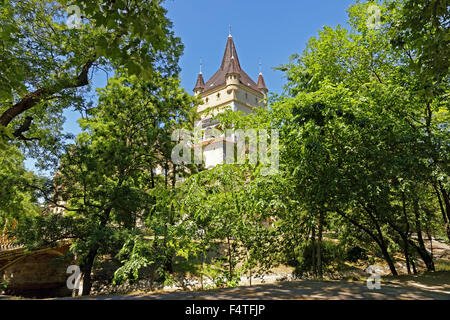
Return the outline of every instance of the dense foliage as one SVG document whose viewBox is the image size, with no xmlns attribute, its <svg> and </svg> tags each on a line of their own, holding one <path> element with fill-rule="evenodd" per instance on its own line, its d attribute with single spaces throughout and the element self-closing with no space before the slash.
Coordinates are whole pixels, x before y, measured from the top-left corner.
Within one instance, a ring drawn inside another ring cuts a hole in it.
<svg viewBox="0 0 450 320">
<path fill-rule="evenodd" d="M 32 248 L 71 238 L 71 252 L 79 261 L 83 275 L 83 294 L 90 294 L 93 264 L 101 256 L 109 254 L 121 262 L 112 279 L 115 283 L 138 279 L 146 267 L 154 267 L 166 282 L 172 278 L 176 261 L 197 261 L 196 275 L 213 279 L 215 285 L 236 285 L 241 277 L 259 275 L 280 264 L 293 265 L 297 276 L 310 275 L 322 278 L 325 273 L 338 271 L 345 262 L 369 264 L 383 259 L 393 276 L 398 274 L 397 261 L 404 260 L 408 273 L 417 272 L 421 263 L 427 271 L 435 271 L 434 257 L 425 244 L 431 238 L 450 239 L 449 157 L 448 8 L 442 0 L 387 0 L 381 3 L 381 25 L 374 29 L 367 23 L 371 2 L 359 2 L 348 9 L 350 29 L 325 27 L 309 41 L 303 53 L 293 55 L 289 63 L 278 67 L 285 73 L 287 81 L 284 94 L 270 96 L 266 106 L 248 115 L 228 111 L 218 115 L 223 128 L 277 129 L 280 134 L 280 169 L 273 175 L 261 174 L 266 164 L 221 165 L 205 171 L 201 165 L 176 165 L 171 159 L 173 129 L 193 127 L 199 101 L 180 88 L 177 61 L 182 49 L 158 1 L 73 1 L 85 14 L 80 29 L 69 29 L 63 21 L 65 1 L 5 1 L 0 13 L 0 40 L 3 44 L 0 59 L 0 180 L 0 224 L 17 223 L 10 233 Z M 58 160 L 58 171 L 52 179 L 39 178 L 23 168 L 24 153 L 35 156 L 43 149 L 47 155 L 41 165 L 49 167 L 49 158 Z M 80 122 L 83 132 L 69 145 L 61 133 L 62 111 L 69 106 L 82 111 Z M 104 89 L 98 89 L 96 106 L 87 105 L 88 73 L 101 68 L 111 68 L 115 74 Z"/>
</svg>

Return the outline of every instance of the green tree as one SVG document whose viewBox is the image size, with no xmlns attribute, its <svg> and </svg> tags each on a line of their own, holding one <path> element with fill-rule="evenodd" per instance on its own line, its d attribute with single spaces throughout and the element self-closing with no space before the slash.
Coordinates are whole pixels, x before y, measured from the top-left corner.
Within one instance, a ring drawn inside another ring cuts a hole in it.
<svg viewBox="0 0 450 320">
<path fill-rule="evenodd" d="M 156 167 L 159 151 L 157 146 L 165 127 L 175 128 L 190 119 L 194 108 L 194 99 L 179 87 L 179 79 L 160 76 L 156 72 L 152 81 L 140 80 L 135 76 L 119 75 L 111 79 L 106 88 L 99 91 L 99 105 L 89 111 L 88 118 L 80 120 L 83 131 L 77 138 L 76 144 L 69 147 L 61 162 L 60 168 L 54 180 L 54 187 L 42 193 L 53 206 L 64 208 L 65 216 L 54 214 L 29 221 L 20 228 L 17 233 L 25 242 L 37 246 L 47 243 L 69 238 L 74 242 L 70 250 L 80 259 L 80 266 L 83 276 L 83 295 L 89 294 L 91 287 L 91 274 L 93 263 L 99 254 L 114 253 L 115 248 L 120 248 L 130 233 L 135 235 L 138 221 L 143 221 L 150 213 L 155 200 L 150 191 L 154 188 L 153 171 Z"/>
<path fill-rule="evenodd" d="M 290 96 L 271 106 L 280 109 L 280 114 L 286 115 L 286 110 L 291 110 L 292 117 L 284 120 L 287 125 L 284 160 L 290 161 L 288 167 L 298 177 L 296 181 L 307 209 L 320 219 L 323 212 L 336 213 L 371 237 L 390 266 L 392 273 L 397 274 L 389 252 L 393 240 L 389 236 L 392 230 L 401 236 L 408 261 L 408 247 L 412 246 L 423 259 L 430 271 L 434 269 L 432 258 L 425 248 L 422 237 L 424 217 L 428 214 L 417 204 L 422 202 L 436 209 L 436 199 L 418 199 L 417 187 L 424 188 L 428 193 L 439 185 L 444 185 L 448 179 L 448 142 L 446 93 L 430 95 L 423 88 L 427 86 L 417 75 L 417 71 L 406 61 L 409 53 L 391 46 L 391 40 L 396 31 L 389 26 L 399 17 L 400 11 L 386 5 L 381 5 L 384 24 L 380 29 L 372 29 L 367 25 L 368 3 L 360 3 L 349 8 L 350 31 L 339 26 L 334 29 L 326 27 L 319 33 L 319 37 L 311 39 L 305 52 L 300 56 L 293 56 L 291 63 L 280 68 L 287 73 L 288 83 L 286 89 Z M 418 234 L 417 240 L 412 240 L 409 234 L 414 231 Z M 435 210 L 431 218 L 436 221 L 439 216 Z M 440 191 L 445 199 L 446 190 L 444 186 Z M 446 216 L 443 210 L 444 223 Z"/>
<path fill-rule="evenodd" d="M 16 223 L 26 216 L 32 216 L 40 213 L 40 208 L 38 205 L 37 196 L 32 187 L 33 184 L 39 184 L 43 182 L 32 173 L 25 170 L 23 163 L 23 156 L 15 146 L 7 146 L 0 155 L 0 181 L 3 181 L 0 185 L 0 225 L 3 231 L 5 227 L 10 228 L 12 223 Z"/>
<path fill-rule="evenodd" d="M 92 74 L 104 70 L 126 68 L 129 73 L 150 79 L 153 73 L 175 74 L 178 70 L 177 61 L 183 49 L 180 41 L 171 30 L 172 24 L 166 17 L 166 12 L 159 1 L 104 1 L 96 2 L 80 0 L 75 1 L 29 0 L 25 1 L 3 0 L 0 15 L 1 66 L 0 71 L 0 125 L 3 141 L 13 137 L 30 145 L 52 148 L 57 137 L 61 136 L 62 110 L 69 107 L 83 111 L 90 106 L 82 93 L 89 88 L 89 82 Z M 76 17 L 75 13 L 79 13 L 80 23 L 73 28 L 67 24 L 70 14 L 74 14 L 71 18 Z M 70 6 L 77 6 L 80 12 L 68 11 Z"/>
</svg>

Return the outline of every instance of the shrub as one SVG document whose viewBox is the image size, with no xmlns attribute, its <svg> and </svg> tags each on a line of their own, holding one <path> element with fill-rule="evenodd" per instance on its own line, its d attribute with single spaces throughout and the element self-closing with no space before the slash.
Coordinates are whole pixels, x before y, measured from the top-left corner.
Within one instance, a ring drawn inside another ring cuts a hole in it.
<svg viewBox="0 0 450 320">
<path fill-rule="evenodd" d="M 346 251 L 345 256 L 345 260 L 349 261 L 350 262 L 356 262 L 359 260 L 366 260 L 368 259 L 367 252 L 366 250 L 358 246 L 352 246 Z"/>
<path fill-rule="evenodd" d="M 340 246 L 331 241 L 322 241 L 321 252 L 322 272 L 333 272 L 337 271 L 339 265 L 342 261 L 343 254 L 342 249 Z M 300 254 L 297 259 L 297 264 L 293 273 L 295 276 L 300 277 L 308 273 L 313 271 L 313 259 L 312 254 L 313 252 L 311 243 L 308 243 L 300 249 Z"/>
</svg>

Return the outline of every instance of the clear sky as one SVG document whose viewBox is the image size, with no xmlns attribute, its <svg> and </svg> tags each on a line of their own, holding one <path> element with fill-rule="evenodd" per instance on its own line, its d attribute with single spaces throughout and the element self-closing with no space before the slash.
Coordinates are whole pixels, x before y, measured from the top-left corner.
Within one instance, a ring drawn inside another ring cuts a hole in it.
<svg viewBox="0 0 450 320">
<path fill-rule="evenodd" d="M 346 25 L 347 16 L 346 9 L 356 1 L 346 0 L 281 0 L 277 1 L 261 0 L 166 0 L 165 6 L 168 10 L 169 18 L 173 21 L 175 33 L 180 36 L 185 46 L 184 54 L 180 60 L 181 68 L 182 86 L 192 93 L 199 69 L 199 59 L 203 60 L 202 71 L 206 80 L 216 72 L 220 65 L 227 39 L 229 25 L 231 24 L 231 31 L 237 50 L 242 67 L 256 82 L 259 71 L 258 60 L 262 60 L 262 70 L 266 84 L 270 91 L 281 94 L 283 83 L 283 74 L 279 71 L 273 71 L 272 68 L 288 62 L 290 54 L 301 53 L 310 37 L 317 35 L 318 31 L 325 25 L 333 27 L 339 24 Z"/>
<path fill-rule="evenodd" d="M 182 86 L 191 94 L 194 86 L 199 69 L 200 57 L 203 62 L 202 71 L 206 82 L 216 72 L 220 65 L 227 39 L 230 25 L 233 38 L 235 43 L 242 68 L 256 81 L 259 71 L 259 58 L 262 63 L 262 72 L 269 91 L 281 94 L 284 81 L 282 72 L 273 70 L 273 68 L 288 62 L 291 54 L 302 52 L 309 38 L 316 35 L 324 25 L 334 27 L 339 24 L 346 26 L 347 16 L 347 9 L 355 0 L 282 0 L 276 1 L 270 0 L 166 0 L 162 5 L 168 9 L 168 16 L 173 23 L 175 34 L 180 37 L 185 46 L 184 53 L 180 60 Z M 80 131 L 77 121 L 79 114 L 67 109 L 64 114 L 67 119 L 63 129 L 77 135 Z M 106 83 L 106 75 L 101 71 L 93 77 L 93 87 L 104 87 Z M 27 167 L 32 168 L 32 161 L 28 160 Z"/>
<path fill-rule="evenodd" d="M 288 62 L 290 54 L 302 52 L 309 38 L 317 35 L 318 31 L 326 25 L 334 27 L 339 24 L 346 25 L 347 17 L 347 9 L 355 0 L 281 0 L 277 1 L 261 0 L 166 0 L 163 4 L 168 11 L 168 15 L 174 26 L 175 34 L 180 37 L 185 47 L 183 55 L 180 60 L 182 85 L 190 94 L 194 86 L 199 69 L 200 57 L 203 62 L 202 71 L 206 82 L 216 72 L 220 65 L 227 39 L 230 25 L 232 34 L 242 67 L 256 82 L 259 71 L 259 58 L 262 63 L 262 72 L 269 91 L 281 94 L 284 81 L 282 72 L 273 70 L 273 68 Z M 69 111 L 65 113 L 67 121 L 64 129 L 75 134 L 79 133 L 79 128 L 76 122 L 79 114 Z M 92 79 L 94 87 L 104 87 L 106 83 L 106 78 L 102 71 Z"/>
</svg>

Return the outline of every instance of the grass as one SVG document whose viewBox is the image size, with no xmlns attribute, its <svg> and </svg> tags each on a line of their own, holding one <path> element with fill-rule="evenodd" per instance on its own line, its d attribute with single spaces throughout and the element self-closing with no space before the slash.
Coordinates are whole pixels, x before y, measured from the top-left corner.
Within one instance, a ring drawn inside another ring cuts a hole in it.
<svg viewBox="0 0 450 320">
<path fill-rule="evenodd" d="M 440 259 L 442 260 L 435 261 L 435 265 L 436 271 L 443 271 L 450 272 L 450 260 L 446 260 Z"/>
</svg>

